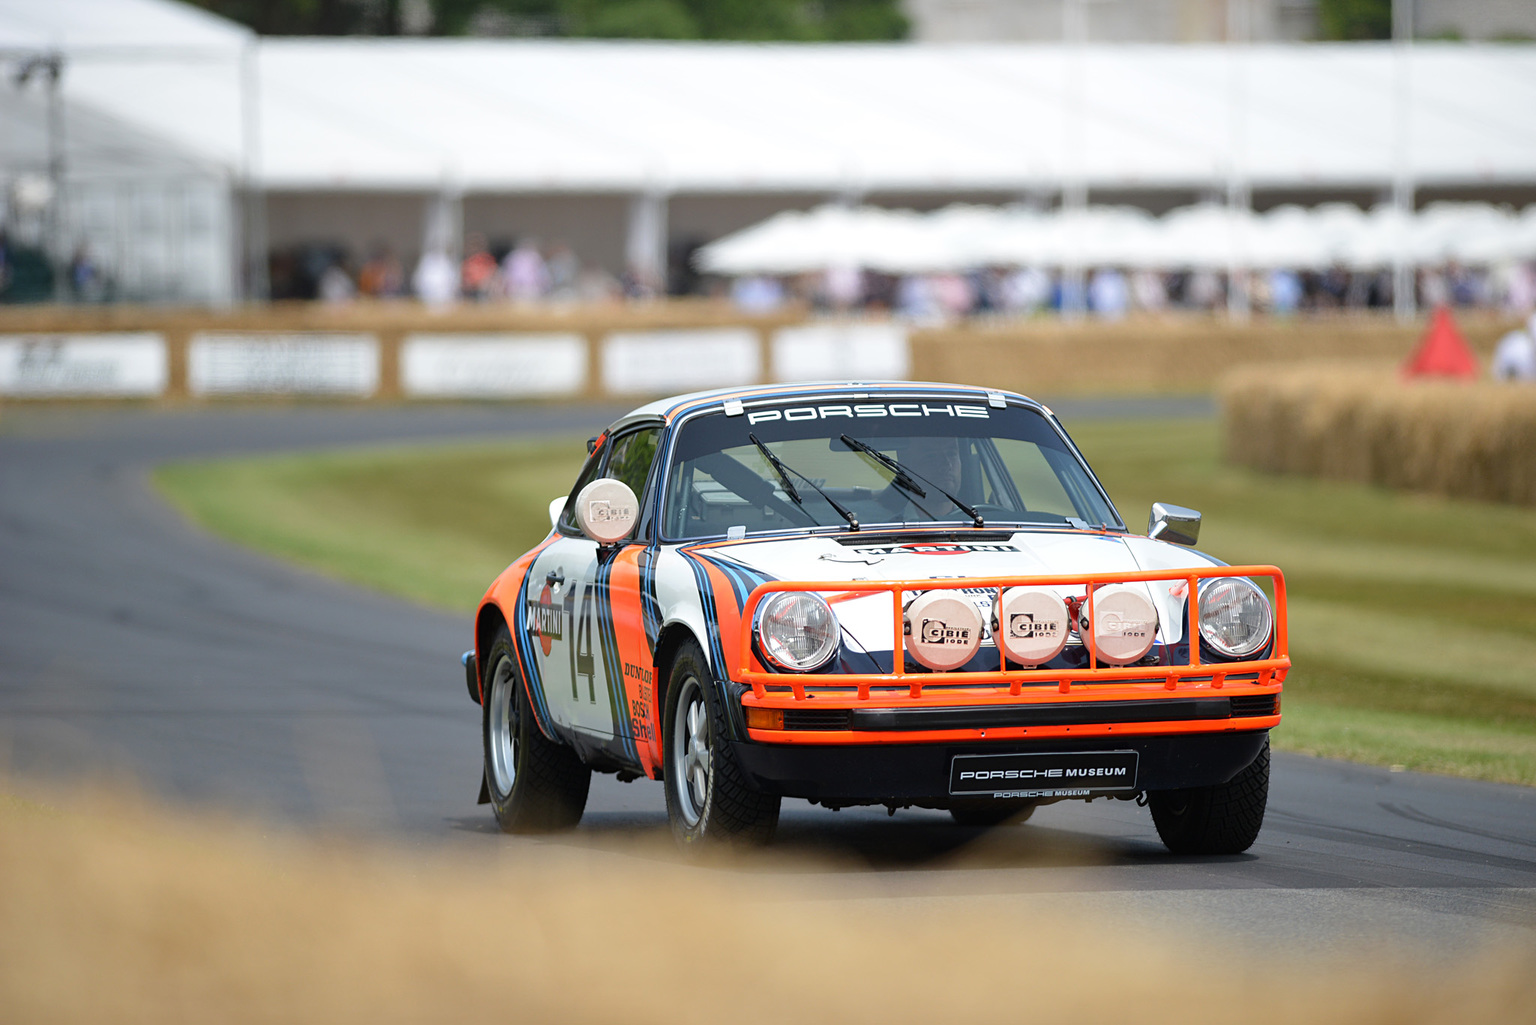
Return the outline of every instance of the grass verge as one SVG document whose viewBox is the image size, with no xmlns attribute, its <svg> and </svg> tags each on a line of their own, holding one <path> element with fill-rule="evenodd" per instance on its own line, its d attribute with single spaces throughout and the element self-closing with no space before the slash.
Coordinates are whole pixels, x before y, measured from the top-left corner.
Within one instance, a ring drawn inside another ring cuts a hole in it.
<svg viewBox="0 0 1536 1025">
<path fill-rule="evenodd" d="M 1155 499 L 1193 506 L 1206 514 L 1201 548 L 1231 563 L 1274 563 L 1287 572 L 1295 667 L 1287 682 L 1286 719 L 1274 737 L 1277 747 L 1378 764 L 1398 764 L 1466 777 L 1536 785 L 1536 528 L 1536 511 L 1388 492 L 1362 485 L 1270 476 L 1220 465 L 1216 423 L 1199 421 L 1101 421 L 1068 426 L 1134 529 Z M 497 571 L 547 533 L 547 501 L 568 489 L 585 451 L 581 441 L 423 448 L 181 464 L 158 469 L 155 481 L 172 502 L 209 530 L 263 551 L 408 598 L 450 609 L 469 611 Z"/>
<path fill-rule="evenodd" d="M 1272 737 L 1277 747 L 1330 757 L 1536 786 L 1536 525 L 1533 510 L 1397 493 L 1364 485 L 1261 474 L 1220 464 L 1217 424 L 1199 420 L 1136 423 L 1096 422 L 1072 427 L 1075 438 L 1134 530 L 1156 499 L 1191 506 L 1205 514 L 1200 548 L 1231 563 L 1273 563 L 1286 572 L 1294 668 L 1288 677 L 1284 721 Z"/>
<path fill-rule="evenodd" d="M 213 533 L 264 552 L 369 587 L 446 609 L 472 610 L 489 583 L 511 560 L 537 543 L 549 531 L 549 500 L 567 493 L 585 457 L 585 442 L 574 439 L 494 445 L 429 446 L 171 464 L 156 469 L 153 479 L 161 492 L 189 518 Z"/>
</svg>

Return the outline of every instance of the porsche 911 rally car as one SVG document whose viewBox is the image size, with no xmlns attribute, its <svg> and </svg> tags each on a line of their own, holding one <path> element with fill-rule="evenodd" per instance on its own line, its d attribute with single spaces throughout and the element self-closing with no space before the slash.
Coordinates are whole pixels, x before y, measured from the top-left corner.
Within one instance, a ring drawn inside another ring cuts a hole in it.
<svg viewBox="0 0 1536 1025">
<path fill-rule="evenodd" d="M 764 841 L 773 834 L 783 796 L 835 808 L 864 804 L 947 809 L 961 825 L 982 826 L 1024 817 L 1039 803 L 1106 797 L 1145 802 L 1164 844 L 1179 853 L 1236 853 L 1252 845 L 1263 820 L 1269 780 L 1268 731 L 1278 724 L 1287 657 L 1284 578 L 1274 566 L 1229 566 L 1195 550 L 1200 514 L 1157 503 L 1146 536 L 1129 530 L 1054 413 L 1019 394 L 948 385 L 848 383 L 700 393 L 646 404 L 598 435 L 570 494 L 550 503 L 551 534 L 497 577 L 478 606 L 474 649 L 463 656 L 469 695 L 482 706 L 484 773 L 481 796 L 506 831 L 555 830 L 579 822 L 593 770 L 663 781 L 672 832 L 685 847 L 720 839 Z"/>
</svg>

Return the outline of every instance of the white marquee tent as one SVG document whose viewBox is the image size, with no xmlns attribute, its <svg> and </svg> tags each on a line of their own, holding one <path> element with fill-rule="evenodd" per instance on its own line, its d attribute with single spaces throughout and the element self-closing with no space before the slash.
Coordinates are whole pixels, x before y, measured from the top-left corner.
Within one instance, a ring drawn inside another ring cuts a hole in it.
<svg viewBox="0 0 1536 1025">
<path fill-rule="evenodd" d="M 73 59 L 64 83 L 68 97 L 238 172 L 243 162 L 240 55 L 254 46 L 260 182 L 271 189 L 436 187 L 448 175 L 466 190 L 696 190 L 1054 188 L 1068 175 L 1102 187 L 1209 186 L 1236 169 L 1255 185 L 1383 185 L 1394 169 L 1396 60 L 1390 44 L 1248 46 L 838 45 L 825 46 L 516 40 L 259 39 L 232 23 L 172 0 L 0 0 L 0 50 L 54 47 Z M 1408 58 L 1407 153 L 1415 179 L 1422 184 L 1536 184 L 1536 46 L 1417 43 Z"/>
<path fill-rule="evenodd" d="M 1519 213 L 1480 203 L 1437 203 L 1406 219 L 1388 204 L 1364 212 L 1349 204 L 1331 203 L 1308 209 L 1286 204 L 1261 215 L 1212 204 L 1182 207 L 1158 219 L 1131 207 L 1103 207 L 1042 212 L 1024 208 L 951 207 L 926 215 L 868 207 L 850 208 L 830 204 L 807 213 L 789 211 L 703 247 L 695 258 L 701 270 L 725 275 L 794 274 L 844 265 L 895 274 L 964 270 L 984 266 L 1118 266 L 1136 268 L 1271 268 L 1322 269 L 1336 264 L 1361 271 L 1390 267 L 1400 251 L 1414 264 L 1431 265 L 1453 260 L 1471 264 L 1493 264 L 1516 260 L 1536 260 L 1536 204 Z"/>
<path fill-rule="evenodd" d="M 432 188 L 449 178 L 465 190 L 757 191 L 762 190 L 932 190 L 1053 188 L 1072 175 L 1097 188 L 1204 187 L 1224 181 L 1235 167 L 1253 186 L 1384 186 L 1394 175 L 1394 57 L 1389 45 L 1264 46 L 1228 53 L 1220 47 L 1087 47 L 1078 58 L 1059 46 L 824 46 L 454 40 L 263 40 L 259 43 L 259 177 L 268 189 Z M 1417 44 L 1411 57 L 1407 160 L 1420 184 L 1536 184 L 1536 46 Z M 208 64 L 91 62 L 68 76 L 68 95 L 234 168 L 240 164 L 238 77 Z"/>
</svg>

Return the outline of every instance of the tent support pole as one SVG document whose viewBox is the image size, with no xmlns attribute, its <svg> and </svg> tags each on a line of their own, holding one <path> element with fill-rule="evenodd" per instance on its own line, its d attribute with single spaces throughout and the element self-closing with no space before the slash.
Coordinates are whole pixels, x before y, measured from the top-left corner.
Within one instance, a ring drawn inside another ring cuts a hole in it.
<svg viewBox="0 0 1536 1025">
<path fill-rule="evenodd" d="M 1414 29 L 1412 17 L 1414 0 L 1393 0 L 1392 11 L 1393 43 L 1393 74 L 1394 168 L 1392 192 L 1393 204 L 1397 214 L 1398 236 L 1393 255 L 1393 301 L 1395 317 L 1399 323 L 1411 323 L 1416 317 L 1416 271 L 1409 248 L 1409 225 L 1415 206 L 1411 150 L 1411 47 Z"/>
<path fill-rule="evenodd" d="M 666 194 L 658 190 L 648 190 L 632 197 L 629 208 L 625 253 L 628 273 L 638 290 L 660 296 L 667 292 L 667 274 L 668 200 Z"/>
<path fill-rule="evenodd" d="M 1227 282 L 1227 313 L 1230 320 L 1246 324 L 1251 313 L 1246 227 L 1252 204 L 1246 164 L 1246 124 L 1249 113 L 1247 74 L 1250 0 L 1228 0 L 1227 25 L 1227 49 L 1230 83 L 1226 202 L 1228 207 L 1229 223 Z"/>
<path fill-rule="evenodd" d="M 240 59 L 241 145 L 241 204 L 242 210 L 238 265 L 243 265 L 243 297 L 248 302 L 261 302 L 269 297 L 265 195 L 259 186 L 260 105 L 257 39 L 251 38 L 242 49 Z"/>
<path fill-rule="evenodd" d="M 1087 85 L 1085 48 L 1089 35 L 1087 0 L 1063 0 L 1063 34 L 1067 44 L 1067 72 L 1065 86 L 1064 151 L 1066 167 L 1062 187 L 1062 212 L 1069 217 L 1082 214 L 1086 209 L 1088 201 L 1086 166 L 1082 126 L 1086 113 L 1086 95 Z M 1061 317 L 1066 320 L 1079 320 L 1087 311 L 1086 270 L 1080 257 L 1070 254 L 1063 262 L 1061 270 Z"/>
</svg>

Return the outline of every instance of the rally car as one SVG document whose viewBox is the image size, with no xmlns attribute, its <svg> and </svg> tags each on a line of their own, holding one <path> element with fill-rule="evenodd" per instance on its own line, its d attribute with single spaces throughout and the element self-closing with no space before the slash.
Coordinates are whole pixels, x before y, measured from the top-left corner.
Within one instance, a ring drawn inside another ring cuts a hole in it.
<svg viewBox="0 0 1536 1025">
<path fill-rule="evenodd" d="M 1039 804 L 1071 799 L 1123 798 L 1148 805 L 1159 837 L 1175 853 L 1238 853 L 1253 844 L 1263 821 L 1269 778 L 1268 730 L 1278 725 L 1287 658 L 1284 577 L 1274 566 L 1230 566 L 1195 550 L 1200 513 L 1156 503 L 1146 536 L 1130 531 L 1052 410 L 1020 394 L 950 385 L 846 382 L 692 394 L 641 406 L 588 443 L 589 455 L 569 495 L 550 503 L 551 533 L 496 578 L 478 606 L 474 649 L 462 656 L 469 694 L 482 708 L 484 767 L 481 797 L 507 832 L 568 829 L 581 819 L 593 770 L 663 781 L 671 829 L 682 846 L 770 839 L 785 796 L 835 808 L 857 805 L 946 809 L 961 826 L 981 827 L 1024 818 Z"/>
</svg>

